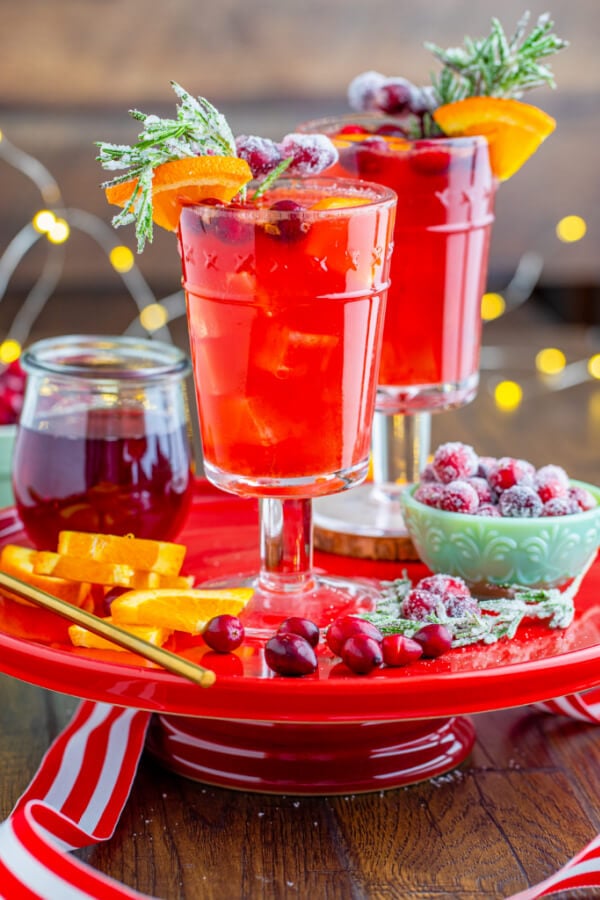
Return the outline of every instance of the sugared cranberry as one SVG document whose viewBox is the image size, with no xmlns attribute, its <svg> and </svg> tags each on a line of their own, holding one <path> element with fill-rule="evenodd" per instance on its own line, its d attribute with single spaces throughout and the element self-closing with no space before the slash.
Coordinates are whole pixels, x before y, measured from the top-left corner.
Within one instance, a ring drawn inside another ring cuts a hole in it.
<svg viewBox="0 0 600 900">
<path fill-rule="evenodd" d="M 314 649 L 308 641 L 299 635 L 291 633 L 276 634 L 265 644 L 265 660 L 270 669 L 279 674 L 287 676 L 301 676 L 313 673 L 317 668 L 317 660 Z"/>
<path fill-rule="evenodd" d="M 417 633 L 413 635 L 413 640 L 417 641 L 422 647 L 424 656 L 430 658 L 436 658 L 449 650 L 452 645 L 452 634 L 446 626 L 439 624 L 430 623 L 422 627 Z"/>
<path fill-rule="evenodd" d="M 416 489 L 413 496 L 415 500 L 431 507 L 438 508 L 444 492 L 444 485 L 438 482 L 427 482 L 419 485 Z"/>
<path fill-rule="evenodd" d="M 308 134 L 292 133 L 285 136 L 279 145 L 282 157 L 292 157 L 292 162 L 286 171 L 291 176 L 303 176 L 317 175 L 337 162 L 338 158 L 338 151 L 329 137 L 323 134 Z"/>
<path fill-rule="evenodd" d="M 486 478 L 478 476 L 474 476 L 468 479 L 468 482 L 477 492 L 480 504 L 487 503 L 493 503 L 494 497 L 489 484 Z"/>
<path fill-rule="evenodd" d="M 468 478 L 476 474 L 478 466 L 478 458 L 472 446 L 457 442 L 448 442 L 438 447 L 433 458 L 433 468 L 438 480 L 446 484 L 454 480 Z"/>
<path fill-rule="evenodd" d="M 438 508 L 445 511 L 467 514 L 473 514 L 477 509 L 479 505 L 479 498 L 476 490 L 466 479 L 457 479 L 445 485 L 442 495 L 439 501 Z"/>
<path fill-rule="evenodd" d="M 375 668 L 381 666 L 383 662 L 383 658 L 381 646 L 381 642 L 363 633 L 364 634 L 357 634 L 347 639 L 342 646 L 340 654 L 343 661 L 355 674 L 367 674 Z"/>
<path fill-rule="evenodd" d="M 220 653 L 226 653 L 231 652 L 242 644 L 244 637 L 244 628 L 240 620 L 235 616 L 227 614 L 224 614 L 211 618 L 203 630 L 203 638 L 207 645 L 213 650 Z"/>
<path fill-rule="evenodd" d="M 339 655 L 343 645 L 348 638 L 360 634 L 370 637 L 379 642 L 383 639 L 381 632 L 371 623 L 357 616 L 347 615 L 335 620 L 328 628 L 326 634 L 326 642 L 328 647 L 335 655 Z"/>
<path fill-rule="evenodd" d="M 530 463 L 523 460 L 507 457 L 503 457 L 496 460 L 488 474 L 488 480 L 491 486 L 495 491 L 500 492 L 504 491 L 516 485 L 532 479 L 534 470 Z"/>
<path fill-rule="evenodd" d="M 433 463 L 429 462 L 420 473 L 420 478 L 421 482 L 437 482 L 437 476 L 433 467 Z"/>
<path fill-rule="evenodd" d="M 464 580 L 458 576 L 441 573 L 438 573 L 425 577 L 419 580 L 416 587 L 429 591 L 440 596 L 449 593 L 459 596 L 470 596 L 470 590 Z"/>
<path fill-rule="evenodd" d="M 569 488 L 568 496 L 576 506 L 578 511 L 587 511 L 596 507 L 597 503 L 594 497 L 590 491 L 583 487 L 574 485 Z"/>
<path fill-rule="evenodd" d="M 488 517 L 502 517 L 498 506 L 494 505 L 490 503 L 486 503 L 480 505 L 475 512 L 475 515 L 479 516 Z"/>
<path fill-rule="evenodd" d="M 367 111 L 376 109 L 375 100 L 376 92 L 386 79 L 384 75 L 373 70 L 369 70 L 359 74 L 349 83 L 347 94 L 350 108 L 356 111 Z"/>
<path fill-rule="evenodd" d="M 388 114 L 400 115 L 410 111 L 413 98 L 414 87 L 407 79 L 400 77 L 386 78 L 375 92 L 373 99 L 375 106 L 381 111 Z"/>
<path fill-rule="evenodd" d="M 320 634 L 319 628 L 313 621 L 300 617 L 292 616 L 283 621 L 278 628 L 278 634 L 282 634 L 289 633 L 299 635 L 309 642 L 312 647 L 316 647 L 319 642 Z"/>
<path fill-rule="evenodd" d="M 502 516 L 507 517 L 532 518 L 540 516 L 543 505 L 541 500 L 536 491 L 531 487 L 526 484 L 517 484 L 502 491 L 498 502 L 499 510 Z"/>
<path fill-rule="evenodd" d="M 272 140 L 252 135 L 241 135 L 235 138 L 236 148 L 239 157 L 247 161 L 254 177 L 265 176 L 275 169 L 282 159 L 281 151 L 278 145 Z"/>
<path fill-rule="evenodd" d="M 440 595 L 424 588 L 417 586 L 409 591 L 403 599 L 400 607 L 402 617 L 417 621 L 422 621 L 427 619 L 430 614 L 435 612 L 437 606 L 442 604 Z"/>
<path fill-rule="evenodd" d="M 534 485 L 543 503 L 551 499 L 561 497 L 567 497 L 569 489 L 569 480 L 566 471 L 561 467 L 554 465 L 547 465 L 537 470 L 534 477 Z"/>
<path fill-rule="evenodd" d="M 422 116 L 426 113 L 430 112 L 436 108 L 438 103 L 434 88 L 430 85 L 413 87 L 413 93 L 411 103 L 411 111 L 418 116 Z"/>
<path fill-rule="evenodd" d="M 552 497 L 543 504 L 542 510 L 540 515 L 543 517 L 554 517 L 568 515 L 572 514 L 575 511 L 572 502 L 568 497 Z"/>
<path fill-rule="evenodd" d="M 486 456 L 480 456 L 478 462 L 478 466 L 476 474 L 477 477 L 481 477 L 487 480 L 490 472 L 497 462 L 497 458 Z"/>
<path fill-rule="evenodd" d="M 401 634 L 385 635 L 381 644 L 381 650 L 384 664 L 388 666 L 401 666 L 406 665 L 420 658 L 423 654 L 423 649 L 420 643 Z"/>
</svg>

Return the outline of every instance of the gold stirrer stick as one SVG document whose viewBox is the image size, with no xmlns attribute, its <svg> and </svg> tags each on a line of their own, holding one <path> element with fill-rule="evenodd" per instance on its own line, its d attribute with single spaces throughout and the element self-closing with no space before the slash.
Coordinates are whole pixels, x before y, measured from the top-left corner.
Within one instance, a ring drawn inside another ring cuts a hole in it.
<svg viewBox="0 0 600 900">
<path fill-rule="evenodd" d="M 73 605 L 26 583 L 0 570 L 0 585 L 37 605 L 56 613 L 64 618 L 153 662 L 171 672 L 204 687 L 208 687 L 216 681 L 215 673 L 130 633 L 123 629 Z"/>
</svg>

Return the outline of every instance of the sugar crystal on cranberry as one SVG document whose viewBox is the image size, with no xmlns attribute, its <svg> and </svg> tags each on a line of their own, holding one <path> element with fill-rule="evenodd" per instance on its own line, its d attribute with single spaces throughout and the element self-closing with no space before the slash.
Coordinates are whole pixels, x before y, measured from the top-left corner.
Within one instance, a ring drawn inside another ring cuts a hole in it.
<svg viewBox="0 0 600 900">
<path fill-rule="evenodd" d="M 373 70 L 369 70 L 359 74 L 353 78 L 348 87 L 347 95 L 350 108 L 356 111 L 368 111 L 376 108 L 375 101 L 376 92 L 386 79 L 385 75 Z"/>
<path fill-rule="evenodd" d="M 401 603 L 400 611 L 403 618 L 419 621 L 426 620 L 430 614 L 435 613 L 437 606 L 442 607 L 441 597 L 439 593 L 417 586 L 408 591 Z"/>
<path fill-rule="evenodd" d="M 287 174 L 294 176 L 302 176 L 317 175 L 337 162 L 338 158 L 338 151 L 330 138 L 323 134 L 310 134 L 290 133 L 284 137 L 280 144 L 281 157 L 292 157 L 292 162 L 287 170 Z"/>
<path fill-rule="evenodd" d="M 433 458 L 433 469 L 438 479 L 446 484 L 457 479 L 467 478 L 476 474 L 478 466 L 478 456 L 470 445 L 458 442 L 447 442 L 438 447 Z"/>
<path fill-rule="evenodd" d="M 506 517 L 529 518 L 537 517 L 541 515 L 543 505 L 541 500 L 536 491 L 531 487 L 525 484 L 516 484 L 503 491 L 499 498 L 498 504 L 501 515 Z"/>
<path fill-rule="evenodd" d="M 272 140 L 252 135 L 240 135 L 235 139 L 238 156 L 247 162 L 254 177 L 265 176 L 275 169 L 282 159 L 281 151 L 278 145 Z"/>
<path fill-rule="evenodd" d="M 457 479 L 445 485 L 438 505 L 441 510 L 466 514 L 473 514 L 477 509 L 479 505 L 479 498 L 476 490 L 469 482 L 463 479 Z"/>
</svg>

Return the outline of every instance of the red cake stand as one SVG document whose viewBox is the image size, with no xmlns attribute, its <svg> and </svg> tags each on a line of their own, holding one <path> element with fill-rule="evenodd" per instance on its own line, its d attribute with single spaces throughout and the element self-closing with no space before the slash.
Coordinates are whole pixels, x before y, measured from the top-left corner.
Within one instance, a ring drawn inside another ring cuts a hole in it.
<svg viewBox="0 0 600 900">
<path fill-rule="evenodd" d="M 169 648 L 217 672 L 215 685 L 203 689 L 126 652 L 86 650 L 69 645 L 66 622 L 49 612 L 0 597 L 0 672 L 64 694 L 155 712 L 148 739 L 148 750 L 173 771 L 202 782 L 243 790 L 287 794 L 342 794 L 397 787 L 442 774 L 464 761 L 476 737 L 470 714 L 523 705 L 592 688 L 600 684 L 600 566 L 597 562 L 588 573 L 577 596 L 575 621 L 565 630 L 551 630 L 537 622 L 522 626 L 514 639 L 456 649 L 435 660 L 421 660 L 402 668 L 381 668 L 364 677 L 353 674 L 323 647 L 317 673 L 297 679 L 275 675 L 264 665 L 263 640 L 248 640 L 234 654 L 218 655 L 207 648 L 202 639 L 176 634 Z M 258 536 L 257 506 L 199 482 L 190 517 L 179 539 L 188 546 L 184 571 L 195 575 L 197 583 L 256 569 Z M 427 573 L 423 566 L 317 554 L 316 567 L 330 573 L 391 580 L 406 571 L 413 581 Z M 0 512 L 0 543 L 28 544 L 13 508 Z"/>
</svg>

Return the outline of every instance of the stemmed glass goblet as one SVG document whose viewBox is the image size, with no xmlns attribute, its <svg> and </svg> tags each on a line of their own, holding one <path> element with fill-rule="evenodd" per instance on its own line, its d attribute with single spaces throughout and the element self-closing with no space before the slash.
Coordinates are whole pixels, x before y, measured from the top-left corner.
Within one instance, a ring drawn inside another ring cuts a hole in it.
<svg viewBox="0 0 600 900">
<path fill-rule="evenodd" d="M 322 626 L 339 612 L 372 608 L 378 592 L 374 586 L 343 580 L 317 577 L 312 566 L 312 498 L 344 490 L 360 482 L 367 475 L 371 428 L 389 274 L 395 198 L 392 190 L 365 182 L 319 179 L 279 179 L 266 193 L 243 202 L 226 205 L 211 202 L 183 207 L 178 229 L 205 473 L 212 484 L 238 495 L 260 499 L 260 572 L 221 581 L 221 585 L 250 584 L 255 588 L 249 612 L 257 622 L 293 615 L 307 616 Z"/>
<path fill-rule="evenodd" d="M 314 507 L 318 547 L 355 554 L 360 545 L 355 536 L 364 536 L 364 555 L 391 555 L 390 540 L 396 540 L 398 556 L 411 555 L 398 497 L 405 484 L 417 481 L 430 452 L 431 413 L 460 407 L 473 399 L 478 389 L 481 334 L 480 304 L 485 284 L 496 185 L 490 166 L 487 140 L 482 136 L 408 140 L 395 119 L 375 114 L 354 114 L 305 123 L 297 130 L 329 134 L 339 149 L 339 162 L 332 174 L 369 179 L 392 188 L 398 196 L 392 264 L 372 439 L 373 482 L 345 494 L 320 500 Z M 382 552 L 376 545 L 382 539 Z"/>
</svg>

